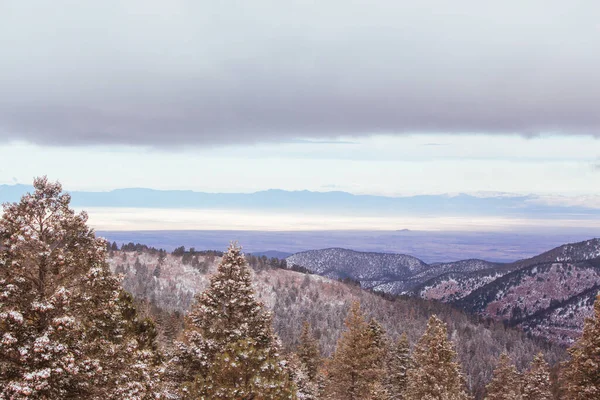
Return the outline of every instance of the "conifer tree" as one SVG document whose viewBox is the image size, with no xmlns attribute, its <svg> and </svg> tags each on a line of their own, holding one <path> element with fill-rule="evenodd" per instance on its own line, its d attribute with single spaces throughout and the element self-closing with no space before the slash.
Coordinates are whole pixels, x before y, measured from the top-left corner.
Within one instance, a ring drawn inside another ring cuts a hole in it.
<svg viewBox="0 0 600 400">
<path fill-rule="evenodd" d="M 512 362 L 506 353 L 502 353 L 499 359 L 498 364 L 494 371 L 492 380 L 491 381 L 486 388 L 487 393 L 485 399 L 488 400 L 518 400 L 522 399 L 522 381 L 521 376 Z"/>
<path fill-rule="evenodd" d="M 568 398 L 573 400 L 594 399 L 600 398 L 600 293 L 596 298 L 594 305 L 594 317 L 586 320 L 581 338 L 568 350 L 570 355 L 570 360 L 563 365 L 563 371 L 561 379 L 563 388 Z"/>
<path fill-rule="evenodd" d="M 371 394 L 373 387 L 382 376 L 382 370 L 380 366 L 380 360 L 381 354 L 376 350 L 373 333 L 369 327 L 361 310 L 359 302 L 354 302 L 351 307 L 345 322 L 345 330 L 337 343 L 335 352 L 328 366 L 327 373 L 328 380 L 327 385 L 327 394 L 331 399 L 340 400 L 356 400 L 368 398 Z"/>
<path fill-rule="evenodd" d="M 319 371 L 321 364 L 321 356 L 318 342 L 314 337 L 311 331 L 311 325 L 305 320 L 301 333 L 299 342 L 293 362 L 293 379 L 298 389 L 298 398 L 310 400 L 319 398 Z"/>
<path fill-rule="evenodd" d="M 426 331 L 415 347 L 413 354 L 413 359 L 415 367 L 408 372 L 408 382 L 405 394 L 405 399 L 416 400 L 461 400 L 470 398 L 465 390 L 465 384 L 459 363 L 455 361 L 457 354 L 448 338 L 446 325 L 434 315 L 430 317 Z"/>
<path fill-rule="evenodd" d="M 175 360 L 176 373 L 185 388 L 184 395 L 191 398 L 230 399 L 286 399 L 295 397 L 295 390 L 289 376 L 285 361 L 279 354 L 280 348 L 279 342 L 271 327 L 271 316 L 254 297 L 249 269 L 240 248 L 233 243 L 224 255 L 216 273 L 211 278 L 209 288 L 197 296 L 196 301 L 186 320 L 185 341 L 179 344 L 179 353 Z"/>
<path fill-rule="evenodd" d="M 386 332 L 378 321 L 373 318 L 371 318 L 368 325 L 371 335 L 372 339 L 372 343 L 375 349 L 383 355 L 387 352 L 387 348 L 388 344 L 387 341 Z"/>
<path fill-rule="evenodd" d="M 317 374 L 314 379 L 311 380 L 308 375 L 306 366 L 301 361 L 297 354 L 291 353 L 286 356 L 289 363 L 289 368 L 291 379 L 294 383 L 297 389 L 297 398 L 300 400 L 316 400 L 321 399 L 321 394 L 320 381 L 321 376 Z"/>
<path fill-rule="evenodd" d="M 305 369 L 308 377 L 311 381 L 316 381 L 318 372 L 321 362 L 321 356 L 318 342 L 312 334 L 310 324 L 305 320 L 303 327 L 298 348 L 297 349 L 297 354 L 302 365 Z"/>
<path fill-rule="evenodd" d="M 110 274 L 105 259 L 107 246 L 104 240 L 96 238 L 94 232 L 86 225 L 87 217 L 86 213 L 77 214 L 69 208 L 70 196 L 63 193 L 60 183 L 49 183 L 45 177 L 34 179 L 35 192 L 24 195 L 19 203 L 5 204 L 0 224 L 0 375 L 0 398 L 13 399 L 123 398 L 140 399 L 152 396 L 155 377 L 153 368 L 155 331 L 152 322 L 138 319 L 130 297 L 121 289 L 119 281 Z"/>
<path fill-rule="evenodd" d="M 523 400 L 551 400 L 553 397 L 551 389 L 550 372 L 549 366 L 546 362 L 542 353 L 538 353 L 532 362 L 529 369 L 526 373 L 523 380 Z"/>
<path fill-rule="evenodd" d="M 410 346 L 405 332 L 399 338 L 391 350 L 387 359 L 386 370 L 387 374 L 386 385 L 391 400 L 403 400 L 408 380 L 408 372 L 412 366 L 412 359 L 410 353 Z"/>
<path fill-rule="evenodd" d="M 384 383 L 384 378 L 386 364 L 385 362 L 388 356 L 389 348 L 389 342 L 384 329 L 380 323 L 375 319 L 371 318 L 368 324 L 368 328 L 371 338 L 371 350 L 376 356 L 376 358 L 373 366 L 376 371 L 379 371 L 379 375 L 373 383 L 372 381 L 370 398 L 385 400 L 389 399 L 389 393 Z"/>
</svg>

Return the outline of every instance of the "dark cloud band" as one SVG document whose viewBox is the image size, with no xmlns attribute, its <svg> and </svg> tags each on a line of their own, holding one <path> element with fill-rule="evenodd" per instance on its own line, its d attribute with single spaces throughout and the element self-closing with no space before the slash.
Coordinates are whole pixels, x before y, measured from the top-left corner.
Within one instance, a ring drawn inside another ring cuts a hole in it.
<svg viewBox="0 0 600 400">
<path fill-rule="evenodd" d="M 20 140 L 53 145 L 123 144 L 159 146 L 200 145 L 361 135 L 380 133 L 501 133 L 531 135 L 543 133 L 600 135 L 600 52 L 600 27 L 594 17 L 600 10 L 596 2 L 578 2 L 576 6 L 557 1 L 507 2 L 482 7 L 481 2 L 428 0 L 415 5 L 381 1 L 360 2 L 334 1 L 311 6 L 306 2 L 283 3 L 266 0 L 246 3 L 185 1 L 123 2 L 108 0 L 95 5 L 67 1 L 51 8 L 50 2 L 21 2 L 10 0 L 0 8 L 0 48 L 3 58 L 0 88 L 0 141 Z"/>
</svg>

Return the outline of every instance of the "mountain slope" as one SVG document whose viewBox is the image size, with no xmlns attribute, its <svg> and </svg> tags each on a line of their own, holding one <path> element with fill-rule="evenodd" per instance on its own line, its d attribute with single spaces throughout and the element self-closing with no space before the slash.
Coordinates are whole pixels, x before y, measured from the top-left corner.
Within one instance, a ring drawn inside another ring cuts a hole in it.
<svg viewBox="0 0 600 400">
<path fill-rule="evenodd" d="M 414 287 L 408 294 L 417 296 L 425 299 L 436 300 L 452 303 L 461 299 L 478 289 L 492 282 L 506 274 L 510 271 L 505 268 L 496 268 L 463 273 L 458 271 L 443 274 L 422 283 Z"/>
<path fill-rule="evenodd" d="M 334 278 L 349 278 L 359 281 L 362 287 L 392 294 L 406 293 L 413 296 L 455 304 L 467 312 L 519 325 L 533 334 L 566 343 L 579 333 L 585 317 L 591 314 L 590 302 L 593 297 L 593 288 L 600 285 L 600 239 L 592 239 L 581 242 L 562 245 L 533 257 L 506 264 L 493 263 L 481 260 L 468 260 L 428 265 L 413 257 L 402 255 L 385 255 L 374 253 L 362 253 L 339 249 L 318 250 L 300 253 L 288 258 L 288 265 L 296 263 L 315 273 Z M 562 313 L 553 309 L 558 303 L 566 305 Z M 544 315 L 548 315 L 548 322 L 543 324 L 540 318 Z M 419 266 L 411 268 L 406 266 L 407 261 Z M 393 268 L 381 260 L 396 263 Z M 566 309 L 571 317 L 565 318 Z M 547 327 L 547 332 L 537 326 Z"/>
<path fill-rule="evenodd" d="M 518 325 L 530 333 L 563 343 L 570 343 L 581 331 L 585 317 L 591 316 L 593 300 L 600 284 L 600 239 L 593 239 L 582 242 L 563 245 L 534 257 L 501 267 L 495 270 L 464 274 L 457 276 L 440 276 L 429 285 L 425 285 L 415 292 L 421 296 L 453 303 L 469 312 Z"/>
<path fill-rule="evenodd" d="M 429 280 L 447 273 L 466 273 L 500 267 L 501 264 L 475 259 L 446 263 L 438 263 L 429 265 L 415 257 L 409 255 L 367 252 L 361 252 L 338 248 L 314 250 L 297 253 L 285 259 L 289 266 L 298 265 L 303 267 L 314 273 L 331 278 L 338 279 L 348 278 L 360 282 L 361 287 L 392 294 L 401 294 L 407 292 Z"/>
<path fill-rule="evenodd" d="M 440 274 L 415 286 L 409 293 L 425 298 L 450 302 L 457 302 L 477 290 L 514 271 L 550 262 L 571 261 L 575 262 L 595 259 L 600 256 L 600 239 L 593 239 L 582 242 L 563 245 L 533 257 L 512 263 L 504 264 L 493 263 L 481 264 L 482 268 L 478 270 L 457 269 L 448 274 Z M 460 261 L 452 264 L 460 264 L 466 261 Z M 491 268 L 484 268 L 487 264 Z"/>
<path fill-rule="evenodd" d="M 450 274 L 441 274 L 414 287 L 411 294 L 430 299 L 440 300 L 446 302 L 456 302 L 468 296 L 475 291 L 514 271 L 550 262 L 561 261 L 584 261 L 600 257 L 600 240 L 593 239 L 582 242 L 563 245 L 533 257 L 508 264 L 496 264 L 488 263 L 491 268 L 487 269 L 483 268 L 479 271 L 457 270 Z"/>
<path fill-rule="evenodd" d="M 534 265 L 522 268 L 505 275 L 476 290 L 456 303 L 461 307 L 471 312 L 475 312 L 487 316 L 516 322 L 541 310 L 549 307 L 551 301 L 564 301 L 600 283 L 600 263 L 591 261 L 582 262 L 551 262 Z"/>
<path fill-rule="evenodd" d="M 294 254 L 286 259 L 288 266 L 297 265 L 301 266 L 316 274 L 335 279 L 349 278 L 360 282 L 363 288 L 376 288 L 393 282 L 397 283 L 404 282 L 416 273 L 420 273 L 429 268 L 427 264 L 415 257 L 399 254 L 360 252 L 338 248 L 314 250 Z M 393 293 L 397 293 L 398 287 Z"/>
<path fill-rule="evenodd" d="M 585 319 L 593 316 L 593 306 L 597 295 L 600 290 L 600 285 L 594 285 L 589 289 L 584 291 L 577 295 L 572 297 L 565 301 L 553 301 L 548 308 L 540 311 L 524 319 L 520 324 L 524 331 L 528 332 L 535 336 L 542 336 L 548 338 L 557 343 L 569 344 L 575 341 L 581 334 Z"/>
</svg>

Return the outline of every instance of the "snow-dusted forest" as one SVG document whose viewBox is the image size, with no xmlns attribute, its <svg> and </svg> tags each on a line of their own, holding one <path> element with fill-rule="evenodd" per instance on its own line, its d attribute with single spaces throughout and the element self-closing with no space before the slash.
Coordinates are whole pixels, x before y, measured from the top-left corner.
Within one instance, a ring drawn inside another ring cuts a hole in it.
<svg viewBox="0 0 600 400">
<path fill-rule="evenodd" d="M 353 399 L 592 399 L 600 397 L 600 300 L 594 304 L 594 318 L 586 321 L 582 336 L 566 351 L 561 347 L 526 335 L 501 323 L 474 317 L 445 304 L 422 299 L 380 295 L 360 289 L 353 281 L 341 282 L 311 274 L 262 257 L 245 256 L 236 243 L 221 253 L 180 248 L 171 253 L 135 244 L 120 246 L 103 241 L 88 227 L 86 213 L 76 214 L 70 207 L 70 198 L 59 185 L 42 178 L 35 180 L 35 191 L 15 203 L 5 204 L 0 226 L 0 399 Z"/>
</svg>

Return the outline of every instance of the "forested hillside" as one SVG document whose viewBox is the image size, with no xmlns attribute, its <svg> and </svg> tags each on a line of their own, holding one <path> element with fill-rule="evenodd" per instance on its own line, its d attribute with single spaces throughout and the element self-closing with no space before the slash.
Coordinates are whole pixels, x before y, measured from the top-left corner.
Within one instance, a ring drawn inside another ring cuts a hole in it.
<svg viewBox="0 0 600 400">
<path fill-rule="evenodd" d="M 375 318 L 392 338 L 397 338 L 401 333 L 406 333 L 410 343 L 414 344 L 424 331 L 429 317 L 435 313 L 446 323 L 456 345 L 458 356 L 467 377 L 468 386 L 475 393 L 482 393 L 484 385 L 490 379 L 496 358 L 506 350 L 520 368 L 525 368 L 538 352 L 543 352 L 552 364 L 565 357 L 562 349 L 543 342 L 529 339 L 522 333 L 498 323 L 486 323 L 444 304 L 405 296 L 401 297 L 385 296 L 363 290 L 354 284 L 336 281 L 313 274 L 301 273 L 281 268 L 280 260 L 249 256 L 250 265 L 254 267 L 252 277 L 257 296 L 273 313 L 273 325 L 285 348 L 292 351 L 298 343 L 303 321 L 309 321 L 324 355 L 331 355 L 341 334 L 348 309 L 353 301 L 359 301 L 368 318 Z M 108 259 L 111 269 L 125 274 L 123 285 L 139 299 L 147 299 L 160 308 L 185 313 L 193 300 L 193 295 L 205 289 L 209 283 L 209 277 L 215 270 L 220 260 L 212 252 L 208 255 L 194 250 L 183 253 L 167 254 L 138 245 L 125 246 L 129 251 L 111 251 Z M 178 323 L 171 318 L 171 323 Z"/>
<path fill-rule="evenodd" d="M 285 259 L 289 266 L 298 265 L 303 267 L 314 273 L 334 279 L 346 278 L 360 282 L 362 287 L 392 294 L 402 294 L 409 291 L 420 284 L 430 279 L 449 272 L 470 272 L 493 268 L 500 265 L 481 260 L 466 260 L 449 263 L 438 263 L 429 265 L 417 258 L 409 255 L 367 252 L 361 252 L 338 248 L 313 250 L 297 253 Z"/>
</svg>

